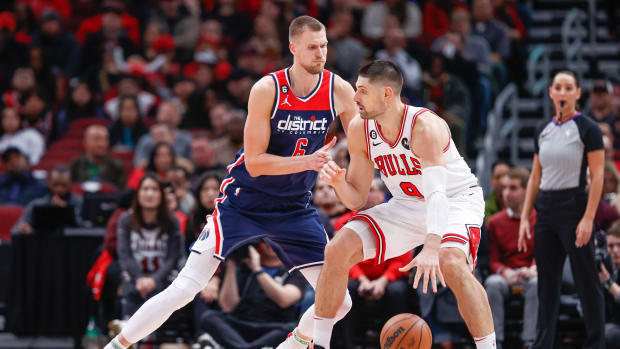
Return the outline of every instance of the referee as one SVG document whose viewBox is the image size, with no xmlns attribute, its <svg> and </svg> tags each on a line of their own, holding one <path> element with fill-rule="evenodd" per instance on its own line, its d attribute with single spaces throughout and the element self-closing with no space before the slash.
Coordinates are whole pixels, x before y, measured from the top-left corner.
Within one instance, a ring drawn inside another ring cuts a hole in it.
<svg viewBox="0 0 620 349">
<path fill-rule="evenodd" d="M 530 236 L 529 218 L 534 205 L 537 213 L 534 253 L 538 271 L 538 289 L 539 305 L 536 340 L 532 349 L 549 349 L 554 347 L 560 300 L 560 290 L 563 264 L 568 254 L 577 290 L 581 300 L 586 331 L 585 349 L 604 349 L 604 300 L 595 264 L 593 243 L 590 238 L 593 230 L 593 221 L 601 195 L 604 175 L 604 154 L 601 130 L 593 120 L 576 111 L 576 103 L 581 93 L 577 79 L 571 71 L 561 71 L 554 76 L 549 94 L 555 106 L 556 114 L 552 120 L 538 128 L 535 139 L 535 152 L 523 210 L 521 216 L 518 245 L 521 252 L 527 249 L 525 236 Z M 589 193 L 586 189 L 588 168 L 590 180 Z"/>
</svg>

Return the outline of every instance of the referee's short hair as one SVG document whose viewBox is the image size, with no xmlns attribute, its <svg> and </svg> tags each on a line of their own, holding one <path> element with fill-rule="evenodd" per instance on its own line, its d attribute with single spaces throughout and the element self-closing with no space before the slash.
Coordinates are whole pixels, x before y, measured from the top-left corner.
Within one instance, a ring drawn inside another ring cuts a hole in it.
<svg viewBox="0 0 620 349">
<path fill-rule="evenodd" d="M 359 73 L 360 77 L 368 78 L 370 82 L 380 82 L 391 87 L 394 91 L 395 95 L 400 95 L 404 80 L 401 70 L 392 62 L 385 60 L 375 60 L 361 67 Z"/>
<path fill-rule="evenodd" d="M 509 170 L 506 174 L 510 179 L 519 179 L 521 184 L 522 188 L 526 188 L 527 186 L 528 181 L 529 177 L 529 172 L 526 168 L 518 166 L 519 167 L 514 167 Z"/>
</svg>

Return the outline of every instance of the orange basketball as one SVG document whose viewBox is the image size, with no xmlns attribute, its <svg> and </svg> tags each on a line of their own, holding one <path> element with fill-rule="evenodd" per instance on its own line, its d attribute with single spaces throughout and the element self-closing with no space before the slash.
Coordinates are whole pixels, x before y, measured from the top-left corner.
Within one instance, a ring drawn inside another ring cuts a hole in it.
<svg viewBox="0 0 620 349">
<path fill-rule="evenodd" d="M 380 337 L 381 349 L 407 349 L 411 348 L 420 349 L 430 349 L 432 345 L 432 334 L 428 325 L 423 319 L 416 315 L 407 313 L 402 313 L 393 317 L 386 322 L 382 329 Z"/>
</svg>

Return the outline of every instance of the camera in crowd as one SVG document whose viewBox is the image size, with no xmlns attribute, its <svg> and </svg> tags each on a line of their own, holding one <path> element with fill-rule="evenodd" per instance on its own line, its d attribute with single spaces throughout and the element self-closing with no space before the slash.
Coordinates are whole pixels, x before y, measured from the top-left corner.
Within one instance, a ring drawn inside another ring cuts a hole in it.
<svg viewBox="0 0 620 349">
<path fill-rule="evenodd" d="M 601 230 L 594 232 L 593 236 L 595 248 L 595 262 L 597 267 L 597 271 L 601 270 L 600 269 L 602 263 L 608 272 L 612 273 L 614 269 L 613 262 L 609 253 L 607 249 L 606 238 L 605 232 Z"/>
</svg>

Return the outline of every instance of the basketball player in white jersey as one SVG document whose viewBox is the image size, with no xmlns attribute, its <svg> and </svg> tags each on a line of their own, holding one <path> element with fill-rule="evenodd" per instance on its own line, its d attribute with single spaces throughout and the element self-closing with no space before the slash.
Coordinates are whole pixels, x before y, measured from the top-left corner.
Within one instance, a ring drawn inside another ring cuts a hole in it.
<svg viewBox="0 0 620 349">
<path fill-rule="evenodd" d="M 417 288 L 422 277 L 422 289 L 426 294 L 429 281 L 433 292 L 437 292 L 437 281 L 449 286 L 456 296 L 459 310 L 475 340 L 478 349 L 495 348 L 495 336 L 491 313 L 485 290 L 473 275 L 484 212 L 483 195 L 475 177 L 452 142 L 447 124 L 431 111 L 406 105 L 401 102 L 400 93 L 403 82 L 403 75 L 395 65 L 387 61 L 374 61 L 361 68 L 356 85 L 357 89 L 354 99 L 361 114 L 349 123 L 348 146 L 351 160 L 348 170 L 340 168 L 332 160 L 322 167 L 320 174 L 322 180 L 333 186 L 342 202 L 350 209 L 357 210 L 365 204 L 375 169 L 379 170 L 383 180 L 393 196 L 388 202 L 358 213 L 344 226 L 326 246 L 324 266 L 320 274 L 315 301 L 315 321 L 314 338 L 315 348 L 328 348 L 336 311 L 344 299 L 349 268 L 362 261 L 372 259 L 379 263 L 407 252 L 420 245 L 425 245 L 420 254 L 401 270 L 405 271 L 417 266 L 413 287 Z"/>
</svg>

